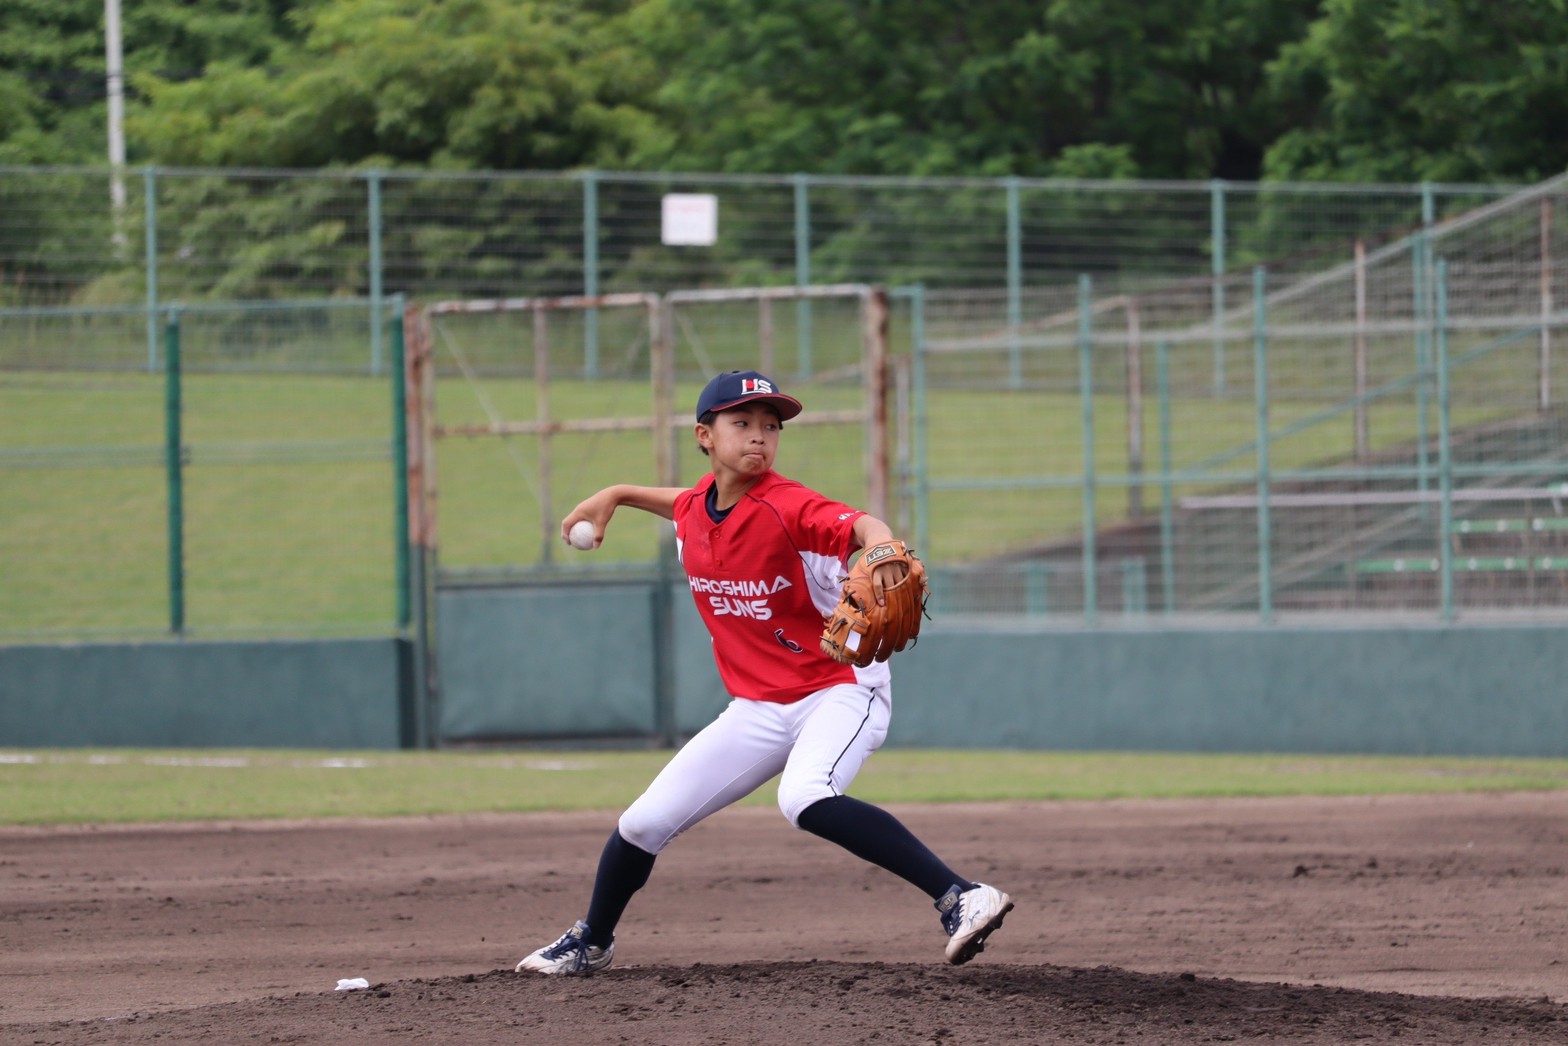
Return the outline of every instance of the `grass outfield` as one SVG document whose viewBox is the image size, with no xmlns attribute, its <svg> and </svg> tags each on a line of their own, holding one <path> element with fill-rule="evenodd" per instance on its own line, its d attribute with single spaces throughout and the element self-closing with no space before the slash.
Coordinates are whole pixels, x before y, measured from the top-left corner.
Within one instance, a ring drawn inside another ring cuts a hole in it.
<svg viewBox="0 0 1568 1046">
<path fill-rule="evenodd" d="M 670 756 L 666 751 L 348 752 L 266 750 L 0 750 L 0 824 L 35 825 L 390 816 L 622 808 L 634 798 Z M 893 749 L 878 754 L 856 780 L 855 795 L 877 803 L 1421 793 L 1546 790 L 1568 787 L 1568 760 L 1317 755 L 1234 755 L 1042 752 Z M 773 804 L 773 789 L 767 786 L 744 801 L 752 806 Z"/>
<path fill-rule="evenodd" d="M 396 617 L 394 504 L 389 385 L 384 379 L 266 374 L 189 374 L 184 393 L 185 613 L 191 634 L 364 634 L 390 631 Z M 162 456 L 163 378 L 145 374 L 0 374 L 0 563 L 0 636 L 46 638 L 159 633 L 169 620 L 167 489 Z M 928 519 L 923 555 L 937 565 L 1076 533 L 1082 522 L 1080 403 L 1075 393 L 932 391 L 927 405 Z M 577 501 L 610 482 L 651 480 L 652 454 L 644 433 L 597 433 L 553 438 L 549 511 L 541 509 L 538 442 L 521 438 L 444 440 L 439 457 L 442 563 L 454 567 L 529 567 L 551 554 L 576 567 L 554 534 L 555 521 Z M 1238 450 L 1219 470 L 1243 475 L 1255 464 L 1249 446 L 1257 416 L 1251 400 L 1192 397 L 1174 403 L 1174 464 L 1184 469 Z M 780 452 L 779 471 L 853 502 L 863 484 L 859 429 L 841 426 L 791 428 Z M 1109 394 L 1095 400 L 1096 467 L 1107 486 L 1095 504 L 1102 523 L 1116 522 L 1128 507 L 1113 478 L 1128 471 L 1126 402 Z M 642 382 L 552 382 L 552 415 L 563 419 L 646 414 L 647 388 Z M 445 422 L 481 422 L 488 406 L 507 418 L 530 418 L 536 409 L 531 382 L 485 380 L 482 403 L 473 386 L 444 380 L 439 395 Z M 1347 416 L 1277 440 L 1271 454 L 1276 469 L 1343 459 L 1352 445 Z M 659 526 L 618 519 L 606 544 L 587 565 L 652 561 Z M 1417 430 L 1409 403 L 1379 405 L 1375 432 L 1380 446 L 1406 439 Z M 858 387 L 800 389 L 813 409 L 846 409 L 859 402 Z M 1158 468 L 1156 403 L 1145 399 L 1143 425 L 1148 470 Z M 1272 412 L 1277 430 L 1315 414 L 1316 403 L 1282 402 Z M 682 452 L 682 479 L 693 482 L 706 464 L 686 440 Z M 892 507 L 895 523 L 916 513 L 908 504 Z M 1158 489 L 1144 491 L 1145 504 L 1158 505 Z M 680 389 L 682 403 L 695 396 L 695 385 Z M 1184 483 L 1177 495 L 1205 486 Z"/>
</svg>

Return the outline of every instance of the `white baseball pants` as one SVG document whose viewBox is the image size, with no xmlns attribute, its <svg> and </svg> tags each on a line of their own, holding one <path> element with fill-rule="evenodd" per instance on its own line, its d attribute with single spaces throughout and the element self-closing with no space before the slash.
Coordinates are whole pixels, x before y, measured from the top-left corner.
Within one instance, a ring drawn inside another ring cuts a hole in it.
<svg viewBox="0 0 1568 1046">
<path fill-rule="evenodd" d="M 684 745 L 619 820 L 619 832 L 629 842 L 650 854 L 659 854 L 675 837 L 713 813 L 741 799 L 779 774 L 778 806 L 791 824 L 797 826 L 800 813 L 817 801 L 844 793 L 864 763 L 886 738 L 891 712 L 891 693 L 886 683 L 875 687 L 847 683 L 820 690 L 795 703 L 783 704 L 735 698 L 715 720 Z"/>
</svg>

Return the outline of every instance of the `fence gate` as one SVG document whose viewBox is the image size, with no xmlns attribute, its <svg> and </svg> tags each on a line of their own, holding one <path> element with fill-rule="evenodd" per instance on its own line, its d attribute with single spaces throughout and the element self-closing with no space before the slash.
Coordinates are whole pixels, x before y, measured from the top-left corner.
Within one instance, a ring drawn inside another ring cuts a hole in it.
<svg viewBox="0 0 1568 1046">
<path fill-rule="evenodd" d="M 422 744 L 627 739 L 669 744 L 701 727 L 722 702 L 703 629 L 689 603 L 668 522 L 629 509 L 616 515 L 601 549 L 581 554 L 560 541 L 559 521 L 579 500 L 612 483 L 689 487 L 708 467 L 690 435 L 696 393 L 716 372 L 761 368 L 808 407 L 789 427 L 778 470 L 885 516 L 888 510 L 887 297 L 879 288 L 852 285 L 436 302 L 405 312 L 409 522 Z"/>
</svg>

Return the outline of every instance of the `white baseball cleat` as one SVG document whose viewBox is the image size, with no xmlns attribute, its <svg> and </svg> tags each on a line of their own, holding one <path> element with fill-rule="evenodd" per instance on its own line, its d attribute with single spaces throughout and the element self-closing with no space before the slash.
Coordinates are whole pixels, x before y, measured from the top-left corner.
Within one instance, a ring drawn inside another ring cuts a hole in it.
<svg viewBox="0 0 1568 1046">
<path fill-rule="evenodd" d="M 1004 917 L 1015 906 L 1009 895 L 988 885 L 976 883 L 973 889 L 961 892 L 956 884 L 934 905 L 941 913 L 942 925 L 951 938 L 946 947 L 946 961 L 954 965 L 963 965 L 984 949 L 985 943 L 991 933 L 1002 926 Z"/>
<path fill-rule="evenodd" d="M 516 973 L 531 972 L 544 974 L 585 975 L 607 968 L 613 962 L 614 942 L 603 948 L 587 944 L 585 939 L 589 929 L 585 922 L 578 920 L 573 927 L 553 943 L 530 954 L 517 964 Z"/>
</svg>

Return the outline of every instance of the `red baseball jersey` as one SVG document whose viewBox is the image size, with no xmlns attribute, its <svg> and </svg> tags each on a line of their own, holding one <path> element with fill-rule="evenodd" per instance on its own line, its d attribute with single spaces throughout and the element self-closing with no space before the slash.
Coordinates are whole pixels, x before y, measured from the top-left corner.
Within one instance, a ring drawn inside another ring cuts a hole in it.
<svg viewBox="0 0 1568 1046">
<path fill-rule="evenodd" d="M 712 637 L 715 659 L 722 679 L 731 696 L 783 703 L 791 703 L 828 686 L 858 681 L 870 687 L 887 683 L 891 675 L 885 662 L 862 669 L 837 663 L 821 652 L 819 644 L 825 618 L 839 601 L 846 560 L 856 548 L 852 526 L 863 513 L 771 471 L 758 480 L 721 522 L 715 523 L 707 512 L 706 497 L 715 480 L 711 474 L 675 499 L 674 514 L 678 551 L 699 613 Z"/>
</svg>

